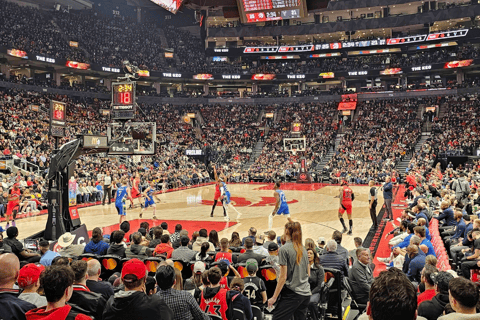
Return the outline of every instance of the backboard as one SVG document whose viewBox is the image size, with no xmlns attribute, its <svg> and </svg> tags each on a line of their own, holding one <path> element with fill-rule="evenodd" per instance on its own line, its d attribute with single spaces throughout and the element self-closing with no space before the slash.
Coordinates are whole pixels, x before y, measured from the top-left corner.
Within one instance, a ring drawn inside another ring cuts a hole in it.
<svg viewBox="0 0 480 320">
<path fill-rule="evenodd" d="M 107 130 L 107 134 L 109 146 L 109 155 L 151 155 L 155 154 L 156 146 L 156 122 L 128 122 L 124 124 L 118 123 L 109 123 Z"/>
<path fill-rule="evenodd" d="M 286 152 L 290 152 L 294 153 L 295 156 L 297 152 L 305 152 L 306 150 L 306 138 L 304 137 L 302 138 L 285 138 L 283 139 L 284 147 L 284 151 Z"/>
</svg>

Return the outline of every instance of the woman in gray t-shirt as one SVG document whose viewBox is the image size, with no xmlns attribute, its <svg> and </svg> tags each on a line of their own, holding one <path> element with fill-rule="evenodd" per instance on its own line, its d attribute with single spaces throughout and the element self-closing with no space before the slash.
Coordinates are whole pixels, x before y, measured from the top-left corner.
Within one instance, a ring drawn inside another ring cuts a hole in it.
<svg viewBox="0 0 480 320">
<path fill-rule="evenodd" d="M 289 217 L 289 221 L 285 226 L 285 237 L 286 241 L 285 245 L 281 247 L 278 254 L 279 258 L 280 273 L 277 279 L 277 285 L 273 297 L 268 300 L 268 307 L 272 307 L 280 296 L 279 302 L 276 306 L 273 312 L 273 320 L 288 320 L 294 315 L 296 319 L 305 319 L 308 305 L 311 295 L 310 286 L 308 280 L 310 274 L 310 270 L 307 253 L 302 244 L 302 232 L 300 222 L 293 222 Z"/>
</svg>

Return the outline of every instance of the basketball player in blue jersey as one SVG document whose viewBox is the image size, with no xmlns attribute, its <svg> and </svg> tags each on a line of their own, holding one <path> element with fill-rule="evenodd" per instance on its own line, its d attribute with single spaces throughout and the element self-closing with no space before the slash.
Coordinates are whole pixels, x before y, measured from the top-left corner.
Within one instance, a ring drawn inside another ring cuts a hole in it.
<svg viewBox="0 0 480 320">
<path fill-rule="evenodd" d="M 159 198 L 152 194 L 156 191 L 156 187 L 154 182 L 151 182 L 149 187 L 143 192 L 143 196 L 145 197 L 145 203 L 139 216 L 141 219 L 143 214 L 143 213 L 147 208 L 151 206 L 153 209 L 153 219 L 156 220 L 156 203 L 154 200 L 154 196 L 156 200 L 160 202 Z"/>
<path fill-rule="evenodd" d="M 227 186 L 225 182 L 227 180 L 226 179 L 225 175 L 222 175 L 222 176 L 218 178 L 220 188 L 220 192 L 222 201 L 222 204 L 224 208 L 224 212 L 226 213 L 225 217 L 225 221 L 229 221 L 230 220 L 228 210 L 228 208 L 232 208 L 236 213 L 237 211 L 237 216 L 236 220 L 239 220 L 242 214 L 232 205 L 231 200 L 231 196 Z"/>
<path fill-rule="evenodd" d="M 267 232 L 272 230 L 273 224 L 273 218 L 276 214 L 279 215 L 284 215 L 289 221 L 290 219 L 290 214 L 288 205 L 285 194 L 284 193 L 280 188 L 280 182 L 276 182 L 274 188 L 274 196 L 276 200 L 276 204 L 274 209 L 272 213 L 269 217 L 268 224 L 269 228 Z"/>
<path fill-rule="evenodd" d="M 121 185 L 117 190 L 115 200 L 115 205 L 118 213 L 120 217 L 119 223 L 121 224 L 122 222 L 126 220 L 126 203 L 127 197 L 132 203 L 133 201 L 130 189 L 127 185 L 127 181 L 124 177 L 121 181 Z"/>
</svg>

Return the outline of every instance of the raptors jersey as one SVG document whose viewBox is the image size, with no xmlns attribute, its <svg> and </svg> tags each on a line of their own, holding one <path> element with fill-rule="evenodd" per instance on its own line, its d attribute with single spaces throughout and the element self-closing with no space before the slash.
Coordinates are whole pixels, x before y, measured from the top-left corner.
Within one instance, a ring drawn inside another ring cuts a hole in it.
<svg viewBox="0 0 480 320">
<path fill-rule="evenodd" d="M 202 290 L 200 307 L 206 314 L 215 315 L 225 320 L 227 319 L 226 312 L 228 308 L 227 299 L 227 289 L 220 289 L 214 297 L 207 299 L 204 298 L 204 293 Z"/>
<path fill-rule="evenodd" d="M 342 202 L 352 202 L 352 194 L 353 192 L 350 187 L 346 186 L 344 186 L 343 189 L 343 195 Z"/>
</svg>

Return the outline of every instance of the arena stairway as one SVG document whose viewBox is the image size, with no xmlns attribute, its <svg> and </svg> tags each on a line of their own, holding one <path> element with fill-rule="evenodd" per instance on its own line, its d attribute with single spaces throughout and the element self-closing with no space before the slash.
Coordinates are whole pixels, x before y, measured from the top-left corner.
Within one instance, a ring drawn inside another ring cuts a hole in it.
<svg viewBox="0 0 480 320">
<path fill-rule="evenodd" d="M 249 168 L 252 164 L 254 164 L 256 159 L 261 155 L 265 142 L 260 140 L 259 139 L 256 143 L 249 160 L 243 167 L 245 169 Z"/>
<path fill-rule="evenodd" d="M 408 166 L 409 163 L 412 158 L 412 155 L 408 154 L 396 167 L 397 172 L 401 175 L 403 175 L 407 172 L 405 171 Z M 419 151 L 422 147 L 427 139 L 430 138 L 430 133 L 423 133 L 419 141 L 416 143 L 415 148 L 415 153 Z"/>
<path fill-rule="evenodd" d="M 335 141 L 335 145 L 334 149 L 330 149 L 327 154 L 321 161 L 317 166 L 316 168 L 318 171 L 322 171 L 326 164 L 331 160 L 335 153 L 339 144 L 342 139 L 344 135 L 345 134 L 337 134 Z"/>
</svg>

